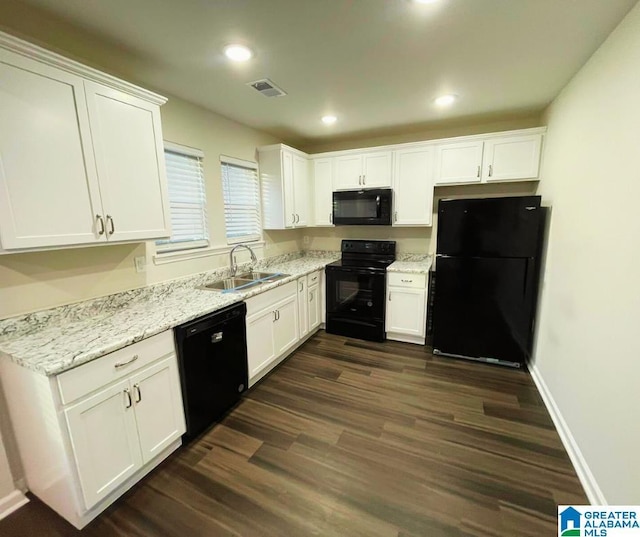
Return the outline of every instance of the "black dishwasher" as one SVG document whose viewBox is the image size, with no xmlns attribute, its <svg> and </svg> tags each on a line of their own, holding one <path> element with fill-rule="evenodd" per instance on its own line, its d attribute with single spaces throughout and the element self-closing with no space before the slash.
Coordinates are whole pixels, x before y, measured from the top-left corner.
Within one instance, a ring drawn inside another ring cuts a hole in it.
<svg viewBox="0 0 640 537">
<path fill-rule="evenodd" d="M 225 412 L 238 402 L 248 383 L 248 370 L 245 325 L 246 309 L 245 303 L 236 304 L 176 327 L 174 331 L 177 346 L 187 430 L 184 438 L 189 440 L 198 435 L 223 416 Z"/>
</svg>

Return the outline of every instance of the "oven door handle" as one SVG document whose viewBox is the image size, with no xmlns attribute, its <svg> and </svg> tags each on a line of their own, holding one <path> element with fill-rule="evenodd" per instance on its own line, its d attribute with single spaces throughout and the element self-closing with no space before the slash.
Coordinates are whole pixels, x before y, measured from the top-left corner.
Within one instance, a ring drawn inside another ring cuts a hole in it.
<svg viewBox="0 0 640 537">
<path fill-rule="evenodd" d="M 365 269 L 351 268 L 340 267 L 340 268 L 331 269 L 330 272 L 341 272 L 354 273 L 368 275 L 376 275 L 378 274 L 383 275 L 386 273 L 382 271 L 369 270 Z"/>
</svg>

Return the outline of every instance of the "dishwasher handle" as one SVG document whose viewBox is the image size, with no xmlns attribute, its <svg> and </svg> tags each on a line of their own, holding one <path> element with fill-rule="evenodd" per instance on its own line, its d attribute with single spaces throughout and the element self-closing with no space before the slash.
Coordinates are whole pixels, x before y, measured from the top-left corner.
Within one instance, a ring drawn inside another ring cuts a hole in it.
<svg viewBox="0 0 640 537">
<path fill-rule="evenodd" d="M 223 339 L 223 331 L 218 331 L 220 332 L 214 332 L 211 336 L 211 343 L 213 344 L 221 342 Z"/>
</svg>

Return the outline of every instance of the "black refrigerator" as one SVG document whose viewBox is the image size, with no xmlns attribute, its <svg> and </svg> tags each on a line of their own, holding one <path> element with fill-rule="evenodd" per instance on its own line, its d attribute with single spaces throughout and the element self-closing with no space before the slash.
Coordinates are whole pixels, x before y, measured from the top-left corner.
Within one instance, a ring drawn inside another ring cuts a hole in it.
<svg viewBox="0 0 640 537">
<path fill-rule="evenodd" d="M 540 266 L 540 258 L 544 221 L 544 209 L 539 196 L 502 198 L 447 200 L 439 201 L 435 293 L 433 316 L 433 353 L 519 367 L 525 364 L 531 353 Z"/>
</svg>

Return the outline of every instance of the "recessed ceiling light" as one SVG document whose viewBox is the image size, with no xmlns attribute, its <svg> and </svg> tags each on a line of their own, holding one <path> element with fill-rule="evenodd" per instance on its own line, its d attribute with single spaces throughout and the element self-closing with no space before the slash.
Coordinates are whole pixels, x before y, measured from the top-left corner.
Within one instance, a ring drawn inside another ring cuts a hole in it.
<svg viewBox="0 0 640 537">
<path fill-rule="evenodd" d="M 423 4 L 427 4 L 434 3 L 440 0 L 412 0 L 416 3 Z"/>
<path fill-rule="evenodd" d="M 225 55 L 233 61 L 239 62 L 243 62 L 249 60 L 253 55 L 252 51 L 247 47 L 243 45 L 237 44 L 230 44 L 224 48 Z"/>
<path fill-rule="evenodd" d="M 334 124 L 337 120 L 337 117 L 332 115 L 327 115 L 322 117 L 322 122 L 328 125 Z"/>
<path fill-rule="evenodd" d="M 434 101 L 437 106 L 442 106 L 440 107 L 448 106 L 452 104 L 456 101 L 457 97 L 458 96 L 451 94 L 447 94 L 449 95 L 443 95 L 435 99 Z"/>
</svg>

